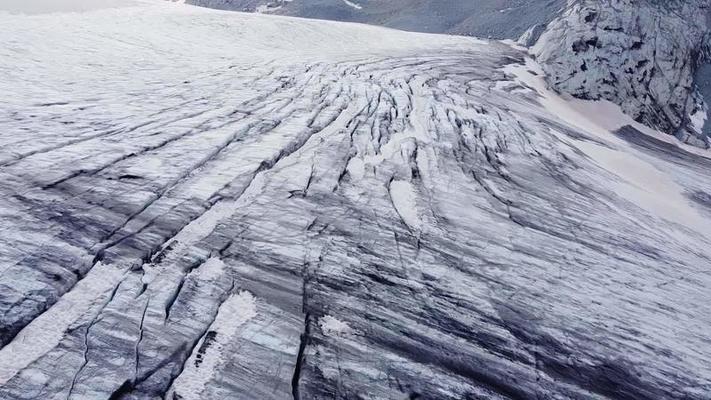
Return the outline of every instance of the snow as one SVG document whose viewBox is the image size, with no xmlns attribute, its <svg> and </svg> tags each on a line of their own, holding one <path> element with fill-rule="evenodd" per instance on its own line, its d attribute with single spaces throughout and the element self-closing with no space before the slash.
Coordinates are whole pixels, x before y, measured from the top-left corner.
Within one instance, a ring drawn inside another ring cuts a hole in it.
<svg viewBox="0 0 711 400">
<path fill-rule="evenodd" d="M 220 201 L 206 212 L 183 228 L 178 234 L 165 243 L 164 248 L 173 245 L 173 253 L 181 253 L 181 250 L 199 242 L 202 239 L 208 236 L 215 228 L 219 222 L 234 213 L 235 201 Z"/>
<path fill-rule="evenodd" d="M 460 37 L 456 38 L 444 35 L 408 33 L 385 28 L 349 23 L 309 20 L 302 20 L 297 23 L 291 18 L 266 14 L 244 14 L 206 9 L 173 2 L 154 0 L 130 0 L 140 1 L 141 7 L 93 7 L 81 13 L 66 13 L 62 17 L 66 27 L 61 34 L 72 35 L 73 40 L 81 37 L 82 25 L 91 21 L 102 27 L 100 34 L 105 36 L 117 34 L 116 29 L 122 29 L 123 41 L 130 42 L 146 40 L 140 32 L 148 24 L 152 24 L 154 30 L 163 32 L 163 36 L 152 36 L 147 48 L 160 48 L 170 51 L 172 61 L 193 63 L 210 58 L 220 59 L 219 53 L 233 63 L 246 62 L 250 63 L 267 62 L 279 57 L 282 63 L 292 60 L 305 61 L 309 59 L 322 60 L 346 55 L 351 58 L 381 54 L 396 54 L 414 48 L 428 48 L 439 43 L 443 49 L 462 48 L 484 44 L 479 39 Z M 51 14 L 23 16 L 0 13 L 0 23 L 5 29 L 0 34 L 3 41 L 9 40 L 10 32 L 20 32 L 53 23 Z M 211 46 L 191 47 L 193 54 L 186 54 L 184 45 L 173 38 L 173 29 L 190 29 L 195 43 L 211 43 Z M 48 0 L 42 3 L 42 11 L 56 9 L 47 5 L 55 3 Z M 119 26 L 114 22 L 119 18 L 131 20 Z M 220 27 L 220 35 L 215 35 L 215 27 Z M 45 46 L 40 43 L 34 50 L 39 50 Z M 82 40 L 78 40 L 75 45 L 84 46 Z M 128 5 L 121 0 L 114 0 L 119 4 Z M 48 48 L 46 56 L 55 52 Z M 95 4 L 86 0 L 80 4 Z M 200 16 L 200 21 L 195 19 L 196 14 Z M 54 59 L 61 60 L 58 54 Z M 224 49 L 230 49 L 227 55 Z M 23 0 L 17 0 L 21 5 Z"/>
<path fill-rule="evenodd" d="M 405 223 L 412 229 L 419 230 L 422 228 L 422 222 L 417 212 L 417 206 L 416 202 L 417 196 L 414 188 L 410 182 L 395 180 L 390 183 L 390 194 L 394 205 L 398 213 Z"/>
<path fill-rule="evenodd" d="M 539 101 L 550 114 L 575 129 L 589 133 L 611 146 L 609 147 L 586 141 L 576 141 L 575 146 L 582 150 L 604 168 L 621 178 L 623 180 L 609 183 L 618 194 L 654 215 L 690 228 L 711 238 L 711 228 L 702 215 L 692 206 L 684 195 L 684 189 L 669 175 L 644 159 L 639 153 L 628 144 L 615 136 L 613 132 L 626 125 L 631 125 L 646 134 L 683 148 L 687 151 L 706 157 L 711 157 L 711 151 L 682 144 L 667 135 L 653 130 L 633 121 L 630 117 L 624 114 L 618 106 L 608 101 L 588 101 L 561 96 L 548 88 L 543 78 L 544 74 L 541 68 L 531 59 L 527 57 L 525 65 L 508 65 L 503 70 L 515 76 L 519 82 L 531 88 L 540 96 Z"/>
<path fill-rule="evenodd" d="M 0 11 L 8 11 L 12 13 L 33 14 L 61 13 L 72 12 L 83 12 L 102 9 L 134 6 L 140 4 L 140 0 L 3 0 L 0 4 Z"/>
<path fill-rule="evenodd" d="M 217 367 L 228 355 L 224 353 L 226 347 L 234 338 L 243 324 L 256 316 L 256 301 L 253 295 L 246 291 L 242 291 L 229 297 L 220 307 L 216 319 L 210 326 L 208 332 L 215 332 L 214 341 L 208 344 L 201 357 L 201 361 L 196 366 L 197 357 L 206 340 L 207 335 L 202 338 L 186 363 L 186 367 L 175 381 L 166 398 L 172 398 L 174 394 L 185 400 L 200 400 L 204 398 L 201 394 L 210 382 Z"/>
<path fill-rule="evenodd" d="M 104 265 L 99 263 L 93 267 L 87 276 L 78 283 L 72 290 L 67 293 L 50 309 L 34 320 L 17 335 L 14 340 L 0 350 L 0 386 L 33 362 L 57 346 L 67 330 L 83 316 L 100 307 L 128 271 L 124 266 Z"/>
<path fill-rule="evenodd" d="M 224 272 L 226 268 L 224 262 L 218 258 L 212 257 L 202 265 L 191 273 L 197 275 L 202 280 L 215 280 L 221 276 Z"/>
<path fill-rule="evenodd" d="M 348 0 L 343 0 L 344 3 L 349 6 L 355 9 L 360 10 L 362 9 L 362 6 L 356 3 L 352 2 Z"/>
<path fill-rule="evenodd" d="M 343 336 L 347 336 L 353 334 L 353 330 L 347 323 L 340 320 L 330 315 L 325 315 L 319 319 L 319 326 L 324 335 L 332 337 Z"/>
<path fill-rule="evenodd" d="M 584 354 L 592 367 L 612 359 L 636 367 L 658 382 L 681 375 L 694 385 L 710 376 L 703 336 L 708 330 L 708 241 L 689 228 L 703 230 L 703 204 L 688 207 L 688 191 L 711 193 L 704 169 L 656 163 L 610 133 L 626 120 L 607 103 L 580 103 L 549 92 L 540 78 L 528 72 L 538 66 L 499 68 L 524 54 L 501 43 L 454 37 L 408 34 L 379 28 L 207 10 L 163 1 L 136 8 L 109 8 L 54 17 L 0 14 L 0 69 L 3 98 L 0 152 L 2 185 L 0 258 L 2 262 L 0 308 L 26 298 L 48 309 L 14 308 L 30 324 L 0 354 L 0 398 L 22 398 L 25 393 L 47 393 L 47 398 L 66 398 L 66 387 L 75 386 L 74 397 L 108 398 L 138 373 L 157 370 L 128 396 L 149 397 L 151 379 L 177 378 L 170 392 L 187 399 L 244 398 L 261 388 L 289 398 L 306 312 L 319 319 L 309 332 L 329 339 L 307 341 L 305 368 L 319 368 L 335 380 L 325 383 L 320 374 L 302 374 L 303 398 L 336 381 L 348 394 L 367 389 L 377 398 L 395 398 L 392 372 L 411 382 L 426 372 L 434 382 L 422 398 L 463 397 L 476 393 L 471 374 L 499 377 L 504 389 L 546 388 L 543 398 L 569 389 L 572 397 L 588 393 L 587 370 L 564 369 L 575 379 L 562 383 L 527 361 L 528 345 L 510 333 L 520 329 L 542 337 L 572 337 L 576 340 L 533 347 L 544 362 L 571 354 Z M 105 257 L 72 291 L 36 268 L 47 266 L 70 278 L 78 258 L 106 245 Z M 454 325 L 503 339 L 481 342 L 452 331 Z M 396 345 L 399 338 L 425 340 L 415 357 Z M 164 243 L 164 252 L 139 269 L 141 261 Z M 446 368 L 470 359 L 470 374 Z M 87 336 L 79 329 L 88 317 L 97 322 Z M 525 357 L 500 357 L 511 348 Z M 629 326 L 644 334 L 629 336 Z M 651 342 L 659 351 L 643 350 Z"/>
<path fill-rule="evenodd" d="M 691 122 L 691 127 L 697 132 L 702 132 L 708 118 L 708 110 L 704 109 L 699 109 L 694 113 L 690 115 Z"/>
</svg>

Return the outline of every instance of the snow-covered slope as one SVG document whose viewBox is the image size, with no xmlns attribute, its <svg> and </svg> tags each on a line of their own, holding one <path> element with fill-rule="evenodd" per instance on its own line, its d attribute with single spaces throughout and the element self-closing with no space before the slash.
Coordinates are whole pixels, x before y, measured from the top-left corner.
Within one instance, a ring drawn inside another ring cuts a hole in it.
<svg viewBox="0 0 711 400">
<path fill-rule="evenodd" d="M 284 398 L 579 399 L 708 399 L 711 388 L 711 269 L 711 160 L 707 151 L 678 144 L 627 119 L 612 103 L 572 101 L 546 89 L 541 69 L 523 51 L 498 42 L 396 31 L 369 26 L 217 11 L 166 2 L 139 2 L 125 7 L 77 13 L 19 15 L 0 12 L 0 260 L 0 399 L 280 399 Z"/>
</svg>

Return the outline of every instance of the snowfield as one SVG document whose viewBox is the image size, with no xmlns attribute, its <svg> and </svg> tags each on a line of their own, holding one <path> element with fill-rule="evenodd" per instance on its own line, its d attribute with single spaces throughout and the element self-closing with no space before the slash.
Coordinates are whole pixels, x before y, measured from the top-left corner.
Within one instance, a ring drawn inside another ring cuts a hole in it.
<svg viewBox="0 0 711 400">
<path fill-rule="evenodd" d="M 135 0 L 119 6 L 39 12 L 0 11 L 0 290 L 0 399 L 281 399 L 285 398 L 462 399 L 709 399 L 711 383 L 711 152 L 677 143 L 628 119 L 614 105 L 571 100 L 547 89 L 540 69 L 521 48 L 497 41 L 404 32 L 362 25 L 208 10 L 172 2 Z"/>
</svg>

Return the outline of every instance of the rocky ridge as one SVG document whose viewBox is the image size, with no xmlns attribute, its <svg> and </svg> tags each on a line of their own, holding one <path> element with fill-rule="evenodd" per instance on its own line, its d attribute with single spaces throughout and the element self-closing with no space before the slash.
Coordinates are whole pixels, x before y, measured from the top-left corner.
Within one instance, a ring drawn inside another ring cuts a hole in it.
<svg viewBox="0 0 711 400">
<path fill-rule="evenodd" d="M 533 51 L 555 89 L 583 99 L 605 99 L 620 105 L 624 111 L 640 122 L 676 136 L 686 143 L 701 147 L 709 147 L 709 140 L 703 130 L 707 111 L 707 106 L 695 83 L 696 72 L 700 65 L 708 60 L 710 2 L 706 0 L 571 0 L 565 12 L 548 25 Z"/>
</svg>

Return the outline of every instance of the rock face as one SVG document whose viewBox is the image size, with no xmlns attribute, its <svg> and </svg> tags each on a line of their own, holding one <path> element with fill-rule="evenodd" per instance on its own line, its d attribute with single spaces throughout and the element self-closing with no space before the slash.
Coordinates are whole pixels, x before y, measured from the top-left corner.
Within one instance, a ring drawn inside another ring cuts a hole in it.
<svg viewBox="0 0 711 400">
<path fill-rule="evenodd" d="M 504 44 L 459 37 L 407 33 L 367 26 L 207 10 L 183 5 L 153 2 L 115 10 L 28 16 L 0 13 L 0 73 L 0 307 L 0 399 L 403 399 L 708 399 L 711 392 L 711 231 L 711 162 L 707 151 L 682 149 L 627 126 L 614 133 L 545 88 L 538 67 L 521 51 Z"/>
<path fill-rule="evenodd" d="M 571 0 L 565 13 L 551 23 L 533 50 L 548 76 L 550 84 L 560 91 L 585 99 L 605 99 L 620 105 L 632 117 L 648 125 L 678 136 L 684 142 L 702 147 L 708 147 L 708 137 L 701 131 L 706 114 L 706 105 L 694 82 L 696 70 L 704 59 L 708 46 L 710 2 L 706 0 L 678 0 L 670 1 L 648 0 Z"/>
</svg>

